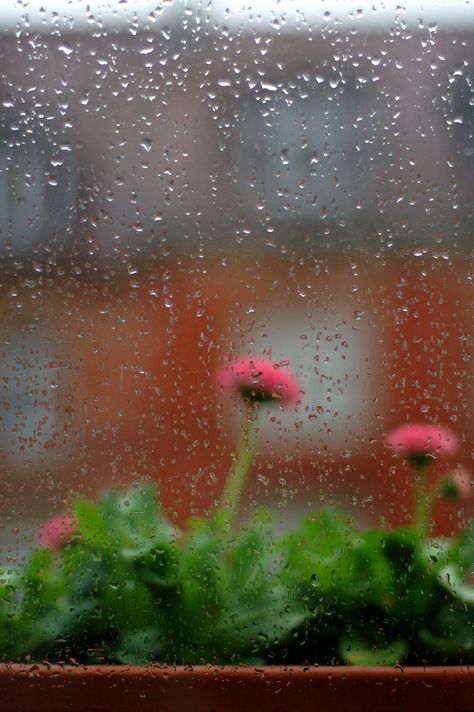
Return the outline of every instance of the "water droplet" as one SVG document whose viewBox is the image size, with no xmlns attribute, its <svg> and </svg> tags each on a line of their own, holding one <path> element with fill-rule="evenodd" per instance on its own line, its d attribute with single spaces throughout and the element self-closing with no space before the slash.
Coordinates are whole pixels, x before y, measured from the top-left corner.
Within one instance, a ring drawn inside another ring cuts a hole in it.
<svg viewBox="0 0 474 712">
<path fill-rule="evenodd" d="M 261 80 L 260 84 L 261 84 L 262 89 L 263 89 L 274 92 L 277 91 L 278 87 L 275 83 L 269 81 Z"/>
<path fill-rule="evenodd" d="M 288 165 L 289 161 L 289 151 L 286 147 L 281 150 L 280 155 L 283 165 Z"/>
<path fill-rule="evenodd" d="M 63 52 L 63 53 L 68 56 L 74 51 L 69 43 L 70 42 L 65 41 L 59 45 L 58 50 L 59 51 Z"/>
<path fill-rule="evenodd" d="M 149 138 L 145 138 L 141 140 L 140 144 L 143 149 L 148 152 L 151 150 L 153 142 L 153 140 Z"/>
</svg>

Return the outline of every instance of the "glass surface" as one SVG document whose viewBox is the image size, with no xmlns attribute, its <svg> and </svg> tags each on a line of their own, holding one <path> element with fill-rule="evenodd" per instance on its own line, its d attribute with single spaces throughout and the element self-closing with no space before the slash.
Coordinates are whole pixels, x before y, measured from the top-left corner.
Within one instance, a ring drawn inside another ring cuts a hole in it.
<svg viewBox="0 0 474 712">
<path fill-rule="evenodd" d="M 472 390 L 471 358 L 474 143 L 473 49 L 474 9 L 466 3 L 270 2 L 198 2 L 183 0 L 100 2 L 29 0 L 0 7 L 0 281 L 1 315 L 0 490 L 2 505 L 1 557 L 7 582 L 24 566 L 46 519 L 71 510 L 76 500 L 95 501 L 106 491 L 154 483 L 171 526 L 216 510 L 232 463 L 240 460 L 236 444 L 247 416 L 246 402 L 230 397 L 215 379 L 223 365 L 242 358 L 271 361 L 299 378 L 299 398 L 288 406 L 260 404 L 255 455 L 234 519 L 243 525 L 259 508 L 276 511 L 274 531 L 288 532 L 303 515 L 327 505 L 339 507 L 361 527 L 409 525 L 413 520 L 414 474 L 387 445 L 387 434 L 399 424 L 419 421 L 448 427 L 460 439 L 459 451 L 431 465 L 432 482 L 456 471 L 467 485 L 464 498 L 439 500 L 431 511 L 433 536 L 456 534 L 471 522 Z"/>
</svg>

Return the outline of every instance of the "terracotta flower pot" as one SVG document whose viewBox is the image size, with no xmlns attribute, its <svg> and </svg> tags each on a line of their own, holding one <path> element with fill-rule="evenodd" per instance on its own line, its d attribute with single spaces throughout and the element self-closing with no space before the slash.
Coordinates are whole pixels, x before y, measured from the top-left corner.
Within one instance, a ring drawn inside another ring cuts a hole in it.
<svg viewBox="0 0 474 712">
<path fill-rule="evenodd" d="M 229 667 L 168 667 L 86 666 L 70 667 L 39 665 L 3 665 L 0 669 L 0 710 L 7 712 L 128 712 L 135 710 L 142 712 L 236 712 L 243 709 L 258 712 L 384 712 L 474 712 L 474 670 L 466 667 L 390 668 L 343 667 L 257 667 L 249 668 Z"/>
</svg>

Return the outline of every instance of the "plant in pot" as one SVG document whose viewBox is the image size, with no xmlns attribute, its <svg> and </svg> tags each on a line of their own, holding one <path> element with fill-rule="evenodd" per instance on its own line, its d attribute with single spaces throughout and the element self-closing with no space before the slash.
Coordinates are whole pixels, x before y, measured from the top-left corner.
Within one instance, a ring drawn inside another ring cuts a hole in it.
<svg viewBox="0 0 474 712">
<path fill-rule="evenodd" d="M 394 530 L 380 529 L 360 530 L 348 515 L 331 505 L 304 517 L 292 531 L 276 535 L 272 515 L 265 509 L 254 511 L 246 523 L 239 520 L 239 505 L 251 467 L 257 441 L 259 408 L 277 402 L 282 408 L 297 401 L 300 393 L 297 378 L 283 366 L 251 357 L 227 365 L 219 375 L 220 388 L 243 399 L 246 414 L 236 452 L 220 503 L 208 517 L 192 517 L 182 529 L 168 521 L 152 486 L 137 486 L 123 493 L 106 491 L 98 503 L 78 498 L 71 513 L 59 515 L 41 527 L 39 545 L 21 570 L 5 571 L 0 587 L 0 688 L 8 710 L 128 710 L 139 704 L 141 709 L 179 710 L 244 709 L 280 710 L 413 709 L 474 709 L 474 679 L 468 667 L 474 660 L 474 588 L 464 581 L 474 562 L 474 540 L 470 531 L 451 538 L 431 537 L 431 510 L 438 497 L 465 497 L 470 486 L 465 477 L 455 472 L 433 483 L 429 475 L 433 458 L 456 453 L 457 437 L 438 424 L 404 424 L 390 434 L 386 444 L 408 460 L 414 476 L 412 524 Z"/>
</svg>

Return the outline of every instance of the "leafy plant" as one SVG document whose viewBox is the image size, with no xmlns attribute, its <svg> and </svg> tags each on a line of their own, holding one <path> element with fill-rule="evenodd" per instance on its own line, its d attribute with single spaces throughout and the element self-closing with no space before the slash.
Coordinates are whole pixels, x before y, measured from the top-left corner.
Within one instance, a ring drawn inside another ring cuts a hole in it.
<svg viewBox="0 0 474 712">
<path fill-rule="evenodd" d="M 23 570 L 7 572 L 0 580 L 0 654 L 2 661 L 52 661 L 142 664 L 161 661 L 172 664 L 227 663 L 330 663 L 379 665 L 401 663 L 474 663 L 474 589 L 464 581 L 474 562 L 474 539 L 469 531 L 453 539 L 430 538 L 430 507 L 446 486 L 445 481 L 429 491 L 425 474 L 433 457 L 455 448 L 454 436 L 438 426 L 407 425 L 393 433 L 388 443 L 413 463 L 416 479 L 413 525 L 392 531 L 380 529 L 361 531 L 346 514 L 331 506 L 306 516 L 292 532 L 277 536 L 271 514 L 260 510 L 238 528 L 234 527 L 239 503 L 250 468 L 255 445 L 258 404 L 278 399 L 282 405 L 297 398 L 296 381 L 265 362 L 235 363 L 222 380 L 224 387 L 238 390 L 248 406 L 248 417 L 220 505 L 210 517 L 194 517 L 181 529 L 168 522 L 152 486 L 136 486 L 124 493 L 106 492 L 97 503 L 79 499 L 69 516 L 60 515 L 43 527 L 38 547 Z M 451 477 L 449 491 L 454 496 L 457 482 Z"/>
</svg>

